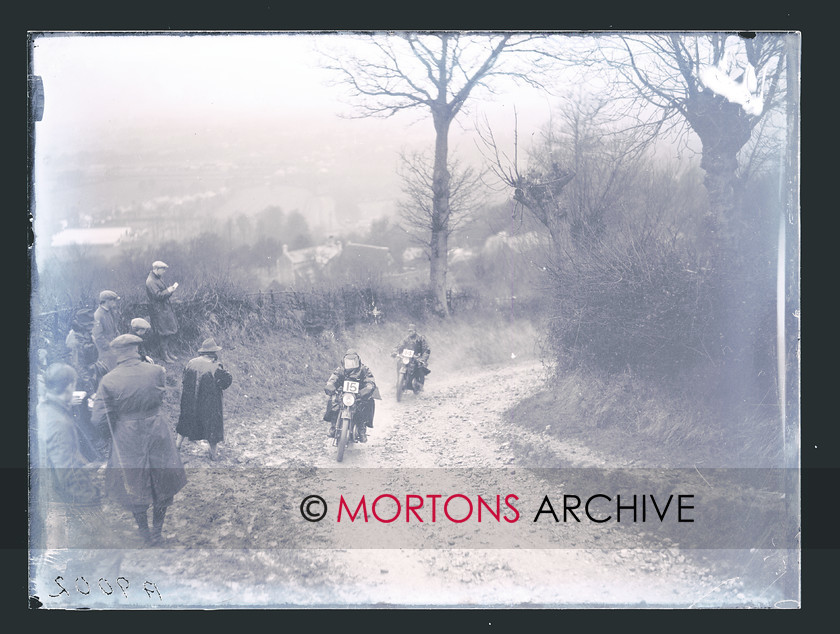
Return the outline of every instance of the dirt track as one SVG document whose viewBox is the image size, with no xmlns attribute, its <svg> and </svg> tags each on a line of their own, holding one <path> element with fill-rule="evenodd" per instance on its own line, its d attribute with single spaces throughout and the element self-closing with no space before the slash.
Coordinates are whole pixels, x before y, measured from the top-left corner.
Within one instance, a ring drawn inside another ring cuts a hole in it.
<svg viewBox="0 0 840 634">
<path fill-rule="evenodd" d="M 170 549 L 126 551 L 122 569 L 126 576 L 158 574 L 164 605 L 453 606 L 771 606 L 781 599 L 777 586 L 759 587 L 748 579 L 723 574 L 699 563 L 698 554 L 658 545 L 653 549 L 641 541 L 633 548 L 599 547 L 599 527 L 578 526 L 563 548 L 529 548 L 529 533 L 539 529 L 526 516 L 518 526 L 525 548 L 506 538 L 496 548 L 483 526 L 467 523 L 449 539 L 423 523 L 399 529 L 412 531 L 411 547 L 372 548 L 381 542 L 368 540 L 348 549 L 339 529 L 319 524 L 322 548 L 312 548 L 311 536 L 316 526 L 301 519 L 297 505 L 312 489 L 290 485 L 276 512 L 282 513 L 283 529 L 263 522 L 256 499 L 272 489 L 232 484 L 214 529 L 195 521 L 219 509 L 218 482 L 211 488 L 202 481 L 205 469 L 220 469 L 231 478 L 260 469 L 314 469 L 328 488 L 348 477 L 380 469 L 391 491 L 411 492 L 420 472 L 468 477 L 471 489 L 494 491 L 507 473 L 516 474 L 518 491 L 540 491 L 546 486 L 511 449 L 513 440 L 549 447 L 563 467 L 622 467 L 622 463 L 593 449 L 501 424 L 502 412 L 540 386 L 541 364 L 532 360 L 512 360 L 507 364 L 468 372 L 431 374 L 423 394 L 407 394 L 399 404 L 382 368 L 376 370 L 383 399 L 377 402 L 375 425 L 367 444 L 350 447 L 340 465 L 320 419 L 325 399 L 320 393 L 288 404 L 260 421 L 230 420 L 219 463 L 209 463 L 203 443 L 186 443 L 182 451 L 191 482 L 172 508 L 167 526 Z M 255 538 L 248 548 L 241 548 L 242 523 Z M 119 600 L 142 608 L 148 601 L 144 594 Z M 127 521 L 126 543 L 135 538 Z M 281 534 L 272 541 L 265 536 L 274 530 Z M 196 541 L 195 530 L 203 534 L 204 542 Z M 309 536 L 308 547 L 298 545 Z"/>
<path fill-rule="evenodd" d="M 358 602 L 375 604 L 570 605 L 583 604 L 632 605 L 733 605 L 768 601 L 768 597 L 746 597 L 741 580 L 716 578 L 710 571 L 693 564 L 677 550 L 599 550 L 591 535 L 577 535 L 576 548 L 565 549 L 453 549 L 351 550 L 333 553 L 329 563 L 337 569 L 353 569 L 358 590 L 349 592 Z M 510 425 L 500 425 L 501 414 L 513 402 L 525 397 L 540 383 L 532 379 L 541 373 L 540 363 L 528 362 L 492 368 L 460 376 L 441 376 L 429 381 L 428 390 L 416 397 L 410 394 L 397 404 L 390 389 L 379 407 L 375 430 L 368 445 L 351 450 L 343 468 L 380 466 L 458 468 L 510 468 L 520 461 L 510 450 Z M 615 467 L 621 464 L 586 447 L 554 440 L 551 447 L 567 467 Z M 333 451 L 327 450 L 316 459 L 316 465 L 333 467 Z M 514 429 L 513 434 L 534 437 L 532 433 Z M 541 484 L 535 481 L 531 489 L 539 491 Z"/>
</svg>

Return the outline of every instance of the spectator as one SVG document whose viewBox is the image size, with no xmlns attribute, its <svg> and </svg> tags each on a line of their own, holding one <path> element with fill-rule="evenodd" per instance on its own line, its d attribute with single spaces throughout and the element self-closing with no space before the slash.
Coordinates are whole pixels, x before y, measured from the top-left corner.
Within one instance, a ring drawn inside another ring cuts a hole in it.
<svg viewBox="0 0 840 634">
<path fill-rule="evenodd" d="M 101 509 L 101 492 L 95 481 L 96 470 L 89 467 L 81 453 L 76 425 L 71 412 L 77 376 L 73 367 L 63 363 L 53 363 L 44 374 L 44 392 L 36 408 L 37 430 L 39 448 L 34 478 L 39 481 L 38 491 L 40 499 L 36 501 L 41 517 L 46 517 L 46 549 L 64 553 L 69 560 L 71 552 L 82 568 L 96 565 L 106 574 L 117 571 L 122 557 L 119 552 L 102 550 L 108 531 L 107 523 Z M 42 564 L 50 563 L 55 565 L 56 561 L 54 557 L 42 559 Z"/>
<path fill-rule="evenodd" d="M 101 461 L 107 457 L 107 437 L 94 427 L 91 420 L 92 398 L 96 392 L 99 376 L 96 369 L 98 352 L 92 336 L 92 330 L 94 321 L 93 312 L 89 309 L 82 309 L 77 312 L 71 324 L 71 328 L 65 340 L 65 345 L 69 352 L 69 360 L 77 374 L 75 390 L 78 394 L 79 403 L 73 406 L 73 416 L 76 421 L 81 452 L 88 461 Z"/>
<path fill-rule="evenodd" d="M 83 506 L 94 506 L 100 503 L 100 492 L 94 484 L 89 470 L 83 467 L 88 461 L 81 455 L 76 427 L 71 410 L 74 399 L 74 391 L 77 375 L 72 367 L 63 363 L 54 363 L 48 367 L 44 375 L 44 392 L 36 406 L 40 455 L 39 465 L 50 480 L 51 499 L 67 504 Z"/>
<path fill-rule="evenodd" d="M 223 391 L 232 384 L 232 376 L 223 366 L 217 354 L 223 349 L 212 338 L 207 338 L 198 350 L 199 355 L 188 362 L 184 369 L 179 420 L 176 429 L 178 435 L 177 448 L 180 449 L 185 437 L 193 441 L 206 439 L 209 443 L 209 454 L 211 461 L 216 459 L 216 445 L 223 440 Z"/>
<path fill-rule="evenodd" d="M 143 341 L 135 335 L 124 334 L 112 341 L 111 346 L 117 357 L 117 366 L 101 379 L 98 395 L 103 401 L 112 437 L 112 446 L 106 470 L 106 488 L 110 496 L 134 515 L 140 534 L 148 545 L 159 545 L 163 541 L 162 528 L 168 507 L 172 504 L 174 496 L 186 483 L 186 475 L 173 441 L 171 430 L 159 413 L 165 392 L 165 369 L 159 365 L 145 363 L 139 358 L 138 345 Z M 149 529 L 147 511 L 151 504 L 153 511 L 153 527 Z"/>
<path fill-rule="evenodd" d="M 118 320 L 117 311 L 117 303 L 120 298 L 114 291 L 104 290 L 99 294 L 99 306 L 95 312 L 92 330 L 92 338 L 98 351 L 97 369 L 99 378 L 116 366 L 116 358 L 110 348 L 110 342 L 119 335 L 117 327 Z"/>
<path fill-rule="evenodd" d="M 83 389 L 89 392 L 96 390 L 94 365 L 98 357 L 98 351 L 93 339 L 92 333 L 94 322 L 94 312 L 90 309 L 82 309 L 77 311 L 71 323 L 71 328 L 65 340 L 65 345 L 69 352 L 69 362 L 78 374 L 77 389 Z"/>
<path fill-rule="evenodd" d="M 44 394 L 43 378 L 47 368 L 50 364 L 50 357 L 49 350 L 52 344 L 50 340 L 41 334 L 38 339 L 36 354 L 37 366 L 37 372 L 36 383 L 37 387 L 36 396 L 38 398 Z"/>
<path fill-rule="evenodd" d="M 170 351 L 170 341 L 172 336 L 178 332 L 178 322 L 170 302 L 170 297 L 178 287 L 178 283 L 167 286 L 163 280 L 163 276 L 168 268 L 167 264 L 161 261 L 155 261 L 152 265 L 152 269 L 146 280 L 146 290 L 150 303 L 150 313 L 151 325 L 160 342 L 162 356 L 164 361 L 168 363 L 174 362 L 178 358 Z"/>
<path fill-rule="evenodd" d="M 147 338 L 151 330 L 151 326 L 148 321 L 142 318 L 133 318 L 130 323 L 130 333 L 139 337 L 144 341 L 138 345 L 138 350 L 141 360 L 150 363 L 154 363 L 154 362 L 148 353 Z"/>
</svg>

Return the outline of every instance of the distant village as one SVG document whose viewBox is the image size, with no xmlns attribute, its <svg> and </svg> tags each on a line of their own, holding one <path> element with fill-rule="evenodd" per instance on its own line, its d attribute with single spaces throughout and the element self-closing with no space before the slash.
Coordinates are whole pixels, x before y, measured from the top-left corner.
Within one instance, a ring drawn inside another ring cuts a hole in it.
<svg viewBox="0 0 840 634">
<path fill-rule="evenodd" d="M 259 286 L 266 290 L 315 285 L 328 281 L 349 282 L 374 278 L 407 288 L 417 287 L 428 283 L 428 260 L 422 248 L 412 246 L 395 253 L 387 246 L 367 244 L 330 235 L 322 243 L 302 248 L 292 248 L 283 243 L 281 252 L 259 267 Z M 523 265 L 530 261 L 528 254 L 543 245 L 544 239 L 533 231 L 515 235 L 502 231 L 488 237 L 480 249 L 457 247 L 449 251 L 449 286 L 456 290 L 462 285 L 471 285 L 480 272 L 486 272 L 489 263 L 508 265 L 517 260 Z M 88 255 L 108 258 L 117 256 L 125 248 L 148 246 L 152 241 L 148 229 L 124 225 L 115 226 L 67 227 L 50 237 L 50 252 L 60 260 L 63 253 L 70 255 L 73 250 L 82 250 Z"/>
<path fill-rule="evenodd" d="M 349 142 L 338 140 L 335 147 L 319 146 L 302 155 L 292 152 L 281 157 L 265 153 L 223 161 L 208 157 L 195 164 L 178 155 L 160 155 L 154 169 L 115 154 L 87 164 L 67 162 L 44 187 L 39 203 L 40 222 L 36 226 L 36 252 L 40 261 L 68 261 L 81 255 L 106 260 L 131 252 L 142 252 L 172 242 L 185 246 L 203 234 L 218 238 L 232 257 L 232 266 L 247 271 L 248 285 L 253 291 L 375 279 L 410 289 L 428 284 L 429 262 L 424 250 L 398 230 L 386 238 L 372 227 L 388 218 L 392 231 L 396 224 L 394 190 L 365 186 L 361 177 L 385 159 L 376 151 L 359 164 L 359 173 L 333 174 L 331 161 Z M 542 242 L 536 233 L 525 229 L 513 236 L 485 225 L 466 241 L 450 240 L 447 284 L 454 289 L 488 283 L 488 278 L 518 274 L 534 259 L 527 254 Z"/>
</svg>

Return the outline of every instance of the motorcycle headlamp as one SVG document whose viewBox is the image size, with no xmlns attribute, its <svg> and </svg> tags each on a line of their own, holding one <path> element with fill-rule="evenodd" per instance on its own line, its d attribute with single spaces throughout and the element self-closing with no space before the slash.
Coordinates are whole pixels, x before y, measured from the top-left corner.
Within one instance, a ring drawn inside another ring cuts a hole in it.
<svg viewBox="0 0 840 634">
<path fill-rule="evenodd" d="M 411 357 L 403 356 L 401 359 L 403 364 L 407 365 L 410 363 L 411 359 Z"/>
<path fill-rule="evenodd" d="M 353 355 L 355 356 L 344 356 L 344 368 L 349 370 L 352 369 L 356 369 L 360 367 L 360 357 Z"/>
<path fill-rule="evenodd" d="M 354 405 L 356 398 L 354 394 L 350 393 L 344 393 L 342 396 L 342 402 L 345 406 L 349 407 Z"/>
</svg>

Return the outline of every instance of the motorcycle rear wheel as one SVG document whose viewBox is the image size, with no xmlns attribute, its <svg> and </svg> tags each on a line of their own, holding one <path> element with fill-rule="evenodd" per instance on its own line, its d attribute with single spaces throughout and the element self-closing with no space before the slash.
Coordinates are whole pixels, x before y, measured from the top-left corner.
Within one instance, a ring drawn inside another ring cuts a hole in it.
<svg viewBox="0 0 840 634">
<path fill-rule="evenodd" d="M 342 462 L 349 437 L 350 420 L 346 419 L 340 419 L 340 423 L 341 427 L 338 442 L 337 462 Z"/>
</svg>

